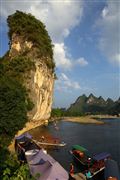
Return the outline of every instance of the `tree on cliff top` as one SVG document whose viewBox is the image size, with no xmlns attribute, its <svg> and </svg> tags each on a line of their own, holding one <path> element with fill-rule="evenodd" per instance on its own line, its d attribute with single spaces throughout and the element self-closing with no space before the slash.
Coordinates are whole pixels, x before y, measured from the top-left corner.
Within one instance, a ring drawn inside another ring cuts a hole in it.
<svg viewBox="0 0 120 180">
<path fill-rule="evenodd" d="M 38 50 L 39 56 L 42 57 L 50 57 L 51 60 L 47 61 L 46 63 L 48 67 L 53 69 L 55 68 L 55 64 L 53 60 L 53 47 L 52 42 L 49 35 L 48 34 L 47 30 L 45 29 L 45 25 L 40 21 L 33 16 L 34 15 L 24 13 L 20 11 L 15 11 L 17 12 L 12 15 L 8 16 L 7 23 L 8 21 L 9 30 L 8 34 L 10 41 L 12 40 L 12 36 L 14 33 L 21 36 L 27 40 L 33 42 L 34 48 L 35 46 Z"/>
</svg>

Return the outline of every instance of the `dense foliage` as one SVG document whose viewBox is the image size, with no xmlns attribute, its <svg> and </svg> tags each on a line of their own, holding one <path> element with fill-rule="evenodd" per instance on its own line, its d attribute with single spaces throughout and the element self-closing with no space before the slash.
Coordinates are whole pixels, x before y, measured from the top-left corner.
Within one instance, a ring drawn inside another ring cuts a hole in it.
<svg viewBox="0 0 120 180">
<path fill-rule="evenodd" d="M 66 116 L 66 109 L 62 108 L 53 108 L 51 113 L 51 117 L 57 118 L 55 117 L 61 117 Z"/>
<path fill-rule="evenodd" d="M 3 58 L 0 59 L 0 138 L 1 136 L 0 143 L 0 179 L 6 180 L 11 179 L 11 180 L 15 179 L 18 180 L 22 178 L 28 180 L 30 179 L 29 171 L 27 166 L 20 166 L 20 165 L 16 158 L 8 152 L 7 147 L 10 143 L 17 131 L 24 127 L 24 126 L 27 121 L 27 111 L 32 109 L 33 108 L 33 104 L 29 98 L 28 95 L 27 91 L 23 85 L 24 78 L 25 74 L 30 74 L 28 73 L 31 69 L 35 68 L 33 63 L 30 59 L 23 57 L 17 57 L 13 59 L 12 60 Z"/>
<path fill-rule="evenodd" d="M 22 128 L 27 120 L 27 110 L 31 110 L 33 106 L 32 107 L 33 103 L 30 100 L 29 98 L 26 90 L 22 83 L 24 78 L 25 72 L 27 72 L 31 70 L 34 66 L 33 62 L 29 59 L 24 57 L 16 57 L 15 59 L 9 60 L 4 59 L 1 64 L 0 67 L 0 134 L 14 135 L 18 130 Z"/>
<path fill-rule="evenodd" d="M 10 59 L 12 60 L 6 59 L 4 59 L 3 63 L 2 63 L 4 67 L 4 74 L 6 74 L 11 77 L 20 81 L 21 80 L 23 81 L 25 74 L 29 74 L 28 73 L 31 69 L 35 69 L 35 66 L 33 61 L 31 61 L 31 59 L 27 57 L 23 56 L 15 56 L 17 57 Z"/>
<path fill-rule="evenodd" d="M 31 177 L 29 171 L 28 165 L 26 164 L 20 164 L 17 159 L 16 155 L 10 154 L 6 147 L 3 145 L 1 145 L 0 152 L 0 179 L 3 180 L 22 180 L 20 179 L 27 180 L 33 180 L 35 179 Z"/>
<path fill-rule="evenodd" d="M 25 90 L 19 83 L 12 79 L 4 76 L 5 77 L 0 78 L 0 118 L 0 135 L 2 132 L 2 134 L 4 133 L 8 135 L 14 135 L 18 130 L 22 128 L 25 123 L 27 118 L 26 113 L 27 107 L 25 101 Z"/>
<path fill-rule="evenodd" d="M 54 70 L 55 64 L 53 60 L 53 46 L 50 38 L 46 29 L 45 30 L 45 25 L 40 21 L 35 18 L 35 17 L 30 14 L 27 14 L 19 11 L 15 11 L 17 12 L 12 15 L 8 16 L 7 23 L 8 21 L 9 31 L 8 35 L 11 41 L 12 37 L 13 33 L 14 33 L 23 37 L 24 38 L 29 41 L 32 41 L 34 45 L 34 47 L 36 47 L 38 51 L 36 52 L 42 57 L 50 57 L 49 62 L 46 61 L 47 65 Z"/>
</svg>

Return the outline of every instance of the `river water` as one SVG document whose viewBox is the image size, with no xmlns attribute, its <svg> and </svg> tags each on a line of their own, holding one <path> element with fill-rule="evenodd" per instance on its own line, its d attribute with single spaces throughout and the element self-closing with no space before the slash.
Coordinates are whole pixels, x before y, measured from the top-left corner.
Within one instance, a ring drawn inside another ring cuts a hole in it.
<svg viewBox="0 0 120 180">
<path fill-rule="evenodd" d="M 60 140 L 68 144 L 64 147 L 63 147 L 56 149 L 51 149 L 47 151 L 65 168 L 65 169 L 69 171 L 71 161 L 74 164 L 72 157 L 69 152 L 69 149 L 70 151 L 72 145 L 78 144 L 83 146 L 87 149 L 93 154 L 99 153 L 102 152 L 109 152 L 112 156 L 112 158 L 118 162 L 120 168 L 120 119 L 104 119 L 105 124 L 104 125 L 88 124 L 83 124 L 72 122 L 59 121 L 57 122 L 57 126 L 58 128 L 56 130 L 54 123 L 50 123 L 47 127 L 38 127 L 34 129 L 30 132 L 33 136 L 34 139 L 40 140 L 41 136 L 44 135 L 46 139 L 47 138 L 51 138 L 51 135 L 55 137 L 60 138 Z M 76 166 L 76 171 L 77 173 L 78 169 Z"/>
</svg>

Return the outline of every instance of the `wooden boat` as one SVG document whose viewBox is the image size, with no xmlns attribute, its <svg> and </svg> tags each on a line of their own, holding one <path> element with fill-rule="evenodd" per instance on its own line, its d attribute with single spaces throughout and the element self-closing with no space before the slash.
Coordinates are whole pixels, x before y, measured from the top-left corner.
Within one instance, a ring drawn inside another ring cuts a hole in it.
<svg viewBox="0 0 120 180">
<path fill-rule="evenodd" d="M 102 152 L 102 153 L 97 154 L 92 157 L 94 161 L 94 162 L 91 168 L 90 169 L 91 173 L 94 175 L 95 175 L 99 172 L 105 169 L 105 163 L 107 159 L 111 159 L 111 154 L 106 152 Z"/>
<path fill-rule="evenodd" d="M 26 161 L 25 154 L 26 151 L 31 150 L 39 150 L 44 146 L 50 146 L 59 147 L 63 147 L 67 144 L 63 142 L 59 143 L 58 142 L 57 140 L 54 144 L 54 142 L 44 142 L 38 141 L 33 139 L 31 135 L 28 133 L 24 133 L 26 134 L 23 134 L 19 136 L 18 135 L 15 139 L 15 150 L 18 156 L 18 159 L 21 161 Z"/>
<path fill-rule="evenodd" d="M 47 180 L 54 179 L 67 180 L 69 179 L 69 175 L 67 171 L 51 156 L 44 151 L 45 150 L 41 148 L 34 142 L 36 141 L 32 140 L 32 136 L 30 134 L 26 133 L 27 134 L 24 134 L 15 138 L 15 149 L 17 153 L 18 157 L 19 160 L 23 162 L 28 164 L 30 172 L 31 175 L 37 180 Z"/>
<path fill-rule="evenodd" d="M 35 143 L 32 139 L 32 136 L 28 133 L 24 133 L 26 134 L 23 134 L 19 136 L 15 137 L 15 150 L 17 154 L 18 160 L 21 162 L 26 162 L 25 152 L 30 150 L 34 150 L 38 151 L 42 148 L 40 146 Z"/>
<path fill-rule="evenodd" d="M 92 163 L 92 159 L 90 154 L 87 149 L 83 147 L 78 145 L 74 145 L 73 147 L 72 145 L 72 150 L 70 152 L 76 160 L 82 164 L 84 166 L 90 166 Z"/>
<path fill-rule="evenodd" d="M 90 179 L 94 177 L 104 170 L 105 168 L 105 164 L 106 160 L 111 158 L 111 157 L 110 153 L 104 152 L 97 154 L 93 156 L 89 153 L 87 149 L 83 147 L 78 145 L 74 145 L 72 148 L 72 150 L 70 152 L 77 161 L 81 163 L 84 167 L 84 174 L 85 174 L 87 179 Z"/>
<path fill-rule="evenodd" d="M 50 146 L 54 146 L 63 147 L 67 144 L 63 142 L 59 143 L 52 143 L 46 142 L 42 142 L 35 140 L 33 141 L 40 145 Z"/>
</svg>

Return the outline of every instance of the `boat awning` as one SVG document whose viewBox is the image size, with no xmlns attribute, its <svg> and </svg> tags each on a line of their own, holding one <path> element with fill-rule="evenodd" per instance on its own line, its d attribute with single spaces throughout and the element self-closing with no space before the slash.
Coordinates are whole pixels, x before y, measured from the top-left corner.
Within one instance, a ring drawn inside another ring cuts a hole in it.
<svg viewBox="0 0 120 180">
<path fill-rule="evenodd" d="M 25 153 L 30 170 L 32 176 L 35 177 L 36 177 L 37 174 L 37 180 L 51 180 L 49 179 L 56 180 L 68 180 L 69 178 L 69 176 L 66 170 L 54 159 L 48 154 L 46 154 L 42 151 L 44 150 L 40 150 L 38 153 L 36 150 L 36 153 L 29 151 Z"/>
<path fill-rule="evenodd" d="M 78 150 L 82 152 L 87 152 L 89 151 L 85 148 L 81 146 L 77 145 L 73 145 L 72 148 L 73 149 Z"/>
<path fill-rule="evenodd" d="M 98 161 L 103 160 L 107 158 L 111 157 L 110 153 L 104 152 L 103 153 L 97 154 L 94 156 L 93 157 L 94 160 Z"/>
<path fill-rule="evenodd" d="M 25 133 L 19 136 L 16 136 L 15 139 L 18 143 L 20 142 L 24 142 L 28 140 L 28 139 L 32 139 L 32 137 L 29 133 Z"/>
<path fill-rule="evenodd" d="M 104 172 L 105 176 L 105 180 L 106 180 L 110 177 L 114 177 L 118 179 L 119 179 L 120 175 L 117 163 L 116 162 L 116 161 L 109 159 L 108 159 L 105 164 L 105 174 Z"/>
<path fill-rule="evenodd" d="M 54 163 L 55 161 L 55 159 L 51 158 L 53 157 L 48 154 L 45 154 L 42 148 L 41 150 L 37 151 L 39 150 L 35 151 L 37 150 L 27 151 L 25 153 L 28 163 L 29 164 L 34 165 L 39 164 L 39 163 L 41 160 L 42 158 L 44 161 L 48 161 Z"/>
</svg>

